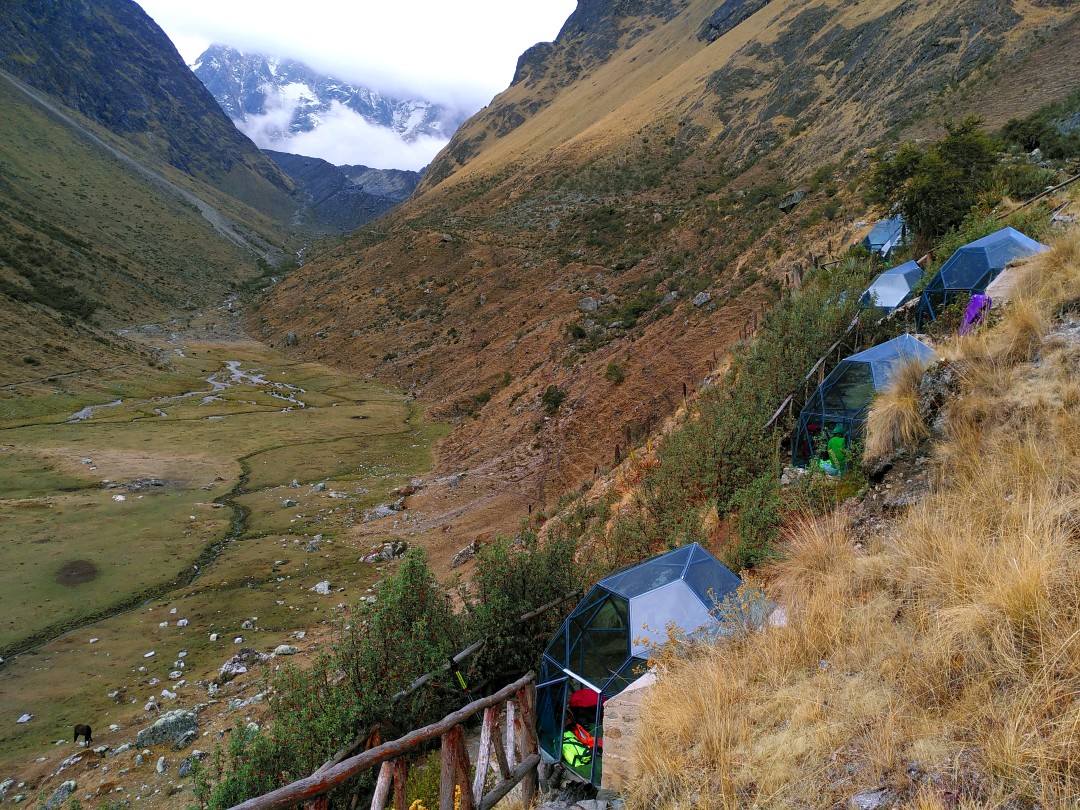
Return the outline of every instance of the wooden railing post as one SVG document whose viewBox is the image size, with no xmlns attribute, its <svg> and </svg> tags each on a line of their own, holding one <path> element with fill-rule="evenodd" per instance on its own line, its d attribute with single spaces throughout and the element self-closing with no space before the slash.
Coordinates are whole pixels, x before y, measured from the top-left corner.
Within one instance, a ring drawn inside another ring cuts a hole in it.
<svg viewBox="0 0 1080 810">
<path fill-rule="evenodd" d="M 520 736 L 521 758 L 523 762 L 527 761 L 534 755 L 540 754 L 536 732 L 535 695 L 535 683 L 530 683 L 516 693 L 520 709 L 520 721 L 522 732 Z M 538 775 L 535 769 L 523 776 L 522 785 L 522 803 L 525 808 L 530 808 L 537 794 L 538 784 Z"/>
<path fill-rule="evenodd" d="M 394 769 L 397 760 L 382 762 L 371 805 L 371 810 L 384 810 L 390 791 Z"/>
<path fill-rule="evenodd" d="M 463 726 L 457 725 L 442 737 L 440 783 L 439 806 L 441 810 L 473 810 L 473 797 L 469 777 L 470 765 Z M 458 808 L 455 808 L 455 798 L 457 798 Z"/>
<path fill-rule="evenodd" d="M 483 797 L 483 791 L 490 762 L 493 731 L 497 737 L 497 725 L 499 709 L 496 705 L 485 709 L 480 738 L 478 757 L 473 785 L 473 797 L 475 805 L 479 805 Z"/>
<path fill-rule="evenodd" d="M 394 761 L 394 771 L 393 778 L 394 784 L 395 810 L 407 810 L 408 806 L 407 801 L 407 761 L 405 757 L 400 757 Z"/>
<path fill-rule="evenodd" d="M 489 810 L 522 780 L 534 776 L 540 760 L 539 753 L 527 754 L 534 749 L 535 732 L 532 727 L 535 703 L 534 693 L 526 690 L 536 676 L 531 673 L 490 696 L 473 702 L 433 724 L 413 730 L 396 740 L 382 744 L 330 766 L 325 766 L 310 776 L 236 805 L 232 810 L 283 810 L 301 804 L 312 810 L 327 810 L 327 794 L 367 768 L 393 761 L 393 769 L 380 769 L 381 793 L 387 791 L 392 772 L 396 810 L 406 810 L 406 754 L 425 741 L 442 737 L 442 754 L 440 810 L 454 810 L 455 787 L 461 788 L 458 798 L 460 810 Z M 462 724 L 478 713 L 494 708 L 496 712 L 503 701 L 507 701 L 508 716 L 506 734 L 509 752 L 504 751 L 496 726 L 492 725 L 491 738 L 503 778 L 478 805 L 474 800 L 474 783 L 469 772 L 469 757 Z M 515 737 L 515 694 L 524 708 L 521 733 Z M 516 739 L 522 740 L 522 760 L 518 765 Z"/>
<path fill-rule="evenodd" d="M 516 752 L 515 733 L 516 729 L 515 712 L 515 706 L 513 700 L 508 700 L 506 706 L 506 730 L 505 755 L 507 760 L 508 770 L 513 771 L 516 765 Z"/>
</svg>

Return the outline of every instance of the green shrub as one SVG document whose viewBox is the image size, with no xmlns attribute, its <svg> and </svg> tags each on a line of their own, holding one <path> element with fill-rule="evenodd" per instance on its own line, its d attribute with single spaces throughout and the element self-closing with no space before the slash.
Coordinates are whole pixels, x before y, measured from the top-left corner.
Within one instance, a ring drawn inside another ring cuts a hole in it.
<svg viewBox="0 0 1080 810">
<path fill-rule="evenodd" d="M 777 436 L 762 429 L 781 400 L 801 386 L 803 376 L 824 349 L 844 332 L 856 312 L 858 295 L 873 271 L 868 259 L 853 257 L 828 270 L 821 271 L 799 290 L 787 292 L 778 305 L 764 315 L 757 339 L 737 349 L 730 368 L 722 383 L 705 390 L 699 402 L 699 418 L 685 423 L 665 440 L 661 450 L 662 464 L 647 473 L 644 480 L 645 518 L 634 525 L 634 535 L 642 535 L 650 548 L 702 540 L 701 513 L 713 503 L 723 515 L 745 502 L 752 492 L 761 495 L 764 480 L 775 474 Z M 754 541 L 737 554 L 749 563 L 768 556 L 768 531 L 763 542 Z M 768 525 L 765 508 L 748 523 L 747 536 Z"/>
<path fill-rule="evenodd" d="M 518 621 L 520 616 L 539 606 L 561 597 L 582 584 L 579 567 L 575 559 L 577 541 L 569 532 L 553 530 L 542 544 L 534 531 L 523 525 L 517 540 L 501 538 L 479 549 L 472 585 L 464 596 L 471 638 L 485 638 L 489 641 L 470 665 L 482 682 L 498 686 L 520 673 L 536 666 L 544 647 L 564 617 L 566 611 L 552 610 L 524 624 Z"/>
<path fill-rule="evenodd" d="M 620 384 L 625 381 L 625 367 L 613 360 L 608 363 L 605 369 L 604 375 L 605 379 L 616 385 Z"/>
<path fill-rule="evenodd" d="M 1000 186 L 1008 196 L 1022 200 L 1033 197 L 1043 192 L 1047 186 L 1054 185 L 1057 177 L 1055 173 L 1025 162 L 1004 164 L 995 167 L 993 174 L 993 181 L 996 186 Z"/>
<path fill-rule="evenodd" d="M 223 751 L 219 748 L 211 765 L 201 770 L 196 782 L 196 798 L 209 808 L 225 808 L 312 773 L 346 743 L 384 719 L 399 728 L 412 728 L 438 718 L 460 704 L 459 689 L 453 689 L 448 676 L 435 678 L 435 687 L 418 691 L 408 699 L 392 703 L 390 698 L 423 674 L 444 663 L 456 651 L 467 631 L 464 619 L 453 612 L 449 598 L 438 585 L 421 551 L 412 549 L 384 581 L 376 604 L 362 603 L 353 616 L 338 627 L 336 642 L 305 671 L 287 665 L 273 675 L 274 711 L 271 723 L 260 732 L 237 731 Z M 368 773 L 331 794 L 343 801 L 360 785 L 373 781 L 374 773 Z"/>
<path fill-rule="evenodd" d="M 981 129 L 981 119 L 969 117 L 958 123 L 946 123 L 947 136 L 926 148 L 912 143 L 903 144 L 893 157 L 880 159 L 871 174 L 868 200 L 901 212 L 919 244 L 925 245 L 944 234 L 950 228 L 958 226 L 990 184 L 997 159 L 992 139 Z"/>
<path fill-rule="evenodd" d="M 757 566 L 772 557 L 772 544 L 778 536 L 782 520 L 782 505 L 779 480 L 775 468 L 758 477 L 747 486 L 735 491 L 730 501 L 730 509 L 736 516 L 736 526 L 737 542 L 725 550 L 723 562 L 730 568 L 736 571 Z"/>
<path fill-rule="evenodd" d="M 567 396 L 567 392 L 555 385 L 549 385 L 542 394 L 541 400 L 544 406 L 545 411 L 550 415 L 555 414 Z"/>
</svg>

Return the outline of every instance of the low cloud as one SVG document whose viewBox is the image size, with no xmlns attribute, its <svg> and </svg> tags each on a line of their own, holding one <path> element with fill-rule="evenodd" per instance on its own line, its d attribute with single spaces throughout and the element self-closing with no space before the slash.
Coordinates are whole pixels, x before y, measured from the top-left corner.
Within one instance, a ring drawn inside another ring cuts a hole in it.
<svg viewBox="0 0 1080 810">
<path fill-rule="evenodd" d="M 286 101 L 261 116 L 250 116 L 237 126 L 260 148 L 317 157 L 337 165 L 363 165 L 374 168 L 419 170 L 428 164 L 448 141 L 444 139 L 423 136 L 406 143 L 391 129 L 371 124 L 358 114 L 336 101 L 317 129 L 285 136 L 296 104 Z"/>
</svg>

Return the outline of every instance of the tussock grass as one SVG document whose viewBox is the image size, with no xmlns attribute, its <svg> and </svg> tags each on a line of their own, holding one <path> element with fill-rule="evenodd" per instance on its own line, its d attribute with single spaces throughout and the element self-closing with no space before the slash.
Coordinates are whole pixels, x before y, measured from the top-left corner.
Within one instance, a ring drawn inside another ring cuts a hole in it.
<svg viewBox="0 0 1080 810">
<path fill-rule="evenodd" d="M 788 625 L 665 662 L 642 713 L 649 730 L 637 752 L 640 769 L 630 800 L 631 807 L 842 807 L 858 791 L 888 787 L 906 808 L 1018 806 L 1073 808 L 1080 789 L 1080 398 L 1074 378 L 1080 363 L 1080 341 L 1065 328 L 1047 340 L 1044 333 L 1080 294 L 1080 237 L 1075 236 L 1029 268 L 1023 306 L 1014 306 L 995 329 L 955 343 L 948 351 L 961 372 L 961 393 L 946 410 L 946 437 L 935 450 L 936 487 L 899 519 L 894 539 L 855 551 L 854 531 L 843 512 L 799 521 L 784 540 L 785 559 L 769 571 L 769 594 L 787 606 Z"/>
<path fill-rule="evenodd" d="M 919 385 L 926 368 L 924 363 L 912 359 L 900 365 L 895 371 L 888 387 L 878 395 L 868 416 L 864 455 L 868 459 L 880 458 L 904 446 L 915 444 L 927 436 L 928 431 L 919 413 Z"/>
</svg>

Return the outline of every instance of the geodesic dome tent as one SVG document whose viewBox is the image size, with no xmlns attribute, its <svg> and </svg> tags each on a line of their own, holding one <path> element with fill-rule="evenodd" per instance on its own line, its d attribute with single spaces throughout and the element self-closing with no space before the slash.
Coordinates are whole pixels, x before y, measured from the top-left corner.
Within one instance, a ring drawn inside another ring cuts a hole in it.
<svg viewBox="0 0 1080 810">
<path fill-rule="evenodd" d="M 573 769 L 581 778 L 600 785 L 600 747 L 603 700 L 617 694 L 644 672 L 650 648 L 668 639 L 669 624 L 692 636 L 703 629 L 721 631 L 716 606 L 739 587 L 740 579 L 695 542 L 611 575 L 599 581 L 571 613 L 544 652 L 537 691 L 537 720 L 541 751 L 552 761 L 562 760 L 564 727 L 571 718 L 590 728 L 596 739 L 587 767 Z"/>
<path fill-rule="evenodd" d="M 896 338 L 848 357 L 841 361 L 815 390 L 800 412 L 792 442 L 792 463 L 804 467 L 814 456 L 815 442 L 822 434 L 827 435 L 837 426 L 843 426 L 848 443 L 861 436 L 865 428 L 866 413 L 876 392 L 886 387 L 895 369 L 902 363 L 914 358 L 928 365 L 935 359 L 935 352 L 910 334 L 902 334 Z"/>
<path fill-rule="evenodd" d="M 1009 226 L 961 247 L 944 263 L 938 272 L 927 284 L 922 293 L 916 315 L 916 325 L 920 331 L 926 318 L 936 320 L 943 310 L 960 296 L 985 292 L 987 286 L 999 275 L 1009 262 L 1045 251 L 1049 248 Z"/>
<path fill-rule="evenodd" d="M 883 256 L 887 256 L 890 251 L 904 242 L 906 237 L 906 227 L 903 217 L 899 216 L 877 222 L 860 244 L 873 253 L 879 253 Z"/>
<path fill-rule="evenodd" d="M 892 311 L 913 296 L 913 289 L 922 276 L 922 268 L 914 261 L 910 261 L 890 269 L 878 275 L 860 298 L 860 304 L 865 307 L 876 307 L 887 313 Z"/>
</svg>

